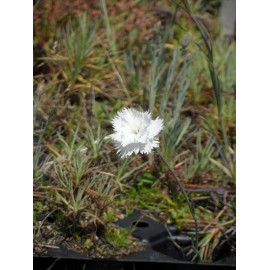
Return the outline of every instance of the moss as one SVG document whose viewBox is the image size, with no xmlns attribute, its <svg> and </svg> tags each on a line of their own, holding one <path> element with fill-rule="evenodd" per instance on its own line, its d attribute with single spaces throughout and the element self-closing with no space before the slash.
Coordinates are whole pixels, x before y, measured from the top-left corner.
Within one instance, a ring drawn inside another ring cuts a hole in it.
<svg viewBox="0 0 270 270">
<path fill-rule="evenodd" d="M 106 238 L 109 243 L 114 247 L 116 248 L 120 248 L 127 247 L 131 242 L 130 235 L 131 231 L 130 228 L 119 228 L 113 227 L 106 230 Z"/>
</svg>

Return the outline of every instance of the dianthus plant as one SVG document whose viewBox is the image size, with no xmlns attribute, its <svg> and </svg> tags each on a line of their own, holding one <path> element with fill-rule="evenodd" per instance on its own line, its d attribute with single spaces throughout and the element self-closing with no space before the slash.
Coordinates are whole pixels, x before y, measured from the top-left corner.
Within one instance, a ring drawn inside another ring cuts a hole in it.
<svg viewBox="0 0 270 270">
<path fill-rule="evenodd" d="M 113 119 L 112 122 L 114 133 L 109 136 L 113 141 L 119 155 L 124 158 L 133 154 L 134 153 L 149 154 L 153 149 L 158 147 L 159 143 L 159 140 L 157 136 L 162 130 L 164 126 L 163 120 L 157 117 L 154 121 L 149 111 L 145 112 L 141 112 L 134 109 L 125 108 L 120 111 L 117 114 Z M 184 190 L 179 179 L 168 163 L 164 158 L 162 154 L 158 151 L 161 158 L 175 179 L 179 186 L 189 207 L 189 208 L 194 220 L 196 232 L 196 238 L 194 250 L 200 258 L 198 251 L 198 227 L 194 209 L 193 205 L 190 202 L 185 191 Z"/>
</svg>

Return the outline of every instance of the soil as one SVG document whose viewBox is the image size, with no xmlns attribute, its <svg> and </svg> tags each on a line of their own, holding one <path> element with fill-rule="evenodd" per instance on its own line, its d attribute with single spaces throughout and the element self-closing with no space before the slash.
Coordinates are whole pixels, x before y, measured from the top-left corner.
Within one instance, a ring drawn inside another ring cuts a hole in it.
<svg viewBox="0 0 270 270">
<path fill-rule="evenodd" d="M 89 256 L 96 259 L 113 258 L 117 258 L 126 256 L 144 250 L 144 246 L 142 242 L 137 239 L 133 237 L 128 238 L 130 240 L 129 244 L 123 247 L 118 247 L 114 246 L 106 240 L 104 236 L 98 236 L 95 232 L 82 236 L 78 236 L 74 235 L 69 237 L 63 235 L 57 226 L 57 225 L 47 220 L 38 221 L 37 228 L 34 232 L 34 242 L 33 246 L 34 250 L 34 255 L 43 256 L 49 255 L 49 253 L 57 252 L 60 248 L 64 248 L 75 252 L 80 254 Z"/>
</svg>

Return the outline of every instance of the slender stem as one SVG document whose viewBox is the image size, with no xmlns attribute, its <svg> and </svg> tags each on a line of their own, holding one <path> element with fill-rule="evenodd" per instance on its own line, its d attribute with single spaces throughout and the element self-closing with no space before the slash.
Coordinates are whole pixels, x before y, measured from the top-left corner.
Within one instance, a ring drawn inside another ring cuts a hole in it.
<svg viewBox="0 0 270 270">
<path fill-rule="evenodd" d="M 160 152 L 160 151 L 157 150 L 162 160 L 165 164 L 175 179 L 178 184 L 180 189 L 183 194 L 186 201 L 189 207 L 191 213 L 194 220 L 195 225 L 196 237 L 195 236 L 196 251 L 195 251 L 199 258 L 200 260 L 200 257 L 198 251 L 198 226 L 197 219 L 195 213 L 194 208 L 189 200 L 187 195 L 183 188 L 179 179 L 168 163 Z"/>
</svg>

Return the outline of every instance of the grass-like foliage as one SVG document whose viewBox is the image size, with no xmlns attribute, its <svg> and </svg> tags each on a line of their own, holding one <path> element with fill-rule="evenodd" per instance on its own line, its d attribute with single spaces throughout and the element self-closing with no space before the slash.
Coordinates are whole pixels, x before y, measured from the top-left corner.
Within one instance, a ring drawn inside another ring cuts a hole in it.
<svg viewBox="0 0 270 270">
<path fill-rule="evenodd" d="M 134 209 L 141 210 L 145 214 L 167 224 L 175 224 L 181 232 L 189 234 L 194 241 L 183 250 L 190 260 L 214 261 L 220 258 L 222 248 L 231 254 L 235 252 L 235 149 L 235 40 L 225 41 L 220 26 L 216 1 L 155 1 L 155 5 L 150 1 L 107 1 L 103 0 L 89 1 L 46 0 L 37 2 L 34 8 L 34 122 L 33 170 L 34 186 L 34 252 L 45 254 L 47 248 L 64 242 L 71 249 L 99 258 L 122 255 L 143 249 L 131 235 L 132 231 L 117 227 L 115 221 L 132 213 Z M 164 120 L 164 127 L 159 137 L 159 148 L 148 155 L 133 155 L 125 159 L 120 159 L 108 135 L 112 133 L 111 120 L 124 106 L 141 111 L 150 111 L 154 119 L 158 116 Z"/>
</svg>

